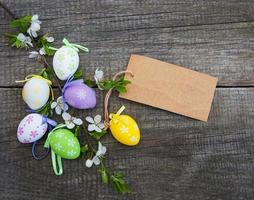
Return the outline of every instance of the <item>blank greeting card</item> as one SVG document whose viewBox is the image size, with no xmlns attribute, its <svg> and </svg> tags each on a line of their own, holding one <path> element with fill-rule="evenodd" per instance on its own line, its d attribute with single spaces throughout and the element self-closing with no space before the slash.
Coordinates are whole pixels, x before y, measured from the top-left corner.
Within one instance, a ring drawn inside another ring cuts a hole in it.
<svg viewBox="0 0 254 200">
<path fill-rule="evenodd" d="M 131 55 L 127 68 L 127 70 L 132 72 L 134 76 L 126 75 L 124 77 L 132 82 L 127 87 L 127 93 L 121 94 L 120 97 L 159 108 L 203 121 L 207 121 L 209 114 L 218 79 L 209 75 L 191 70 L 186 68 L 147 57 L 138 55 Z"/>
</svg>

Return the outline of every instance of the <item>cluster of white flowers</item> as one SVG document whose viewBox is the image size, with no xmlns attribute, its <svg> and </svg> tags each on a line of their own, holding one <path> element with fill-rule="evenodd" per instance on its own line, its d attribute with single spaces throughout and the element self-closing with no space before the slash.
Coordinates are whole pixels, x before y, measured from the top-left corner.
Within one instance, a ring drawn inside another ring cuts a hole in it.
<svg viewBox="0 0 254 200">
<path fill-rule="evenodd" d="M 41 20 L 40 22 L 39 17 L 38 15 L 33 15 L 31 20 L 31 24 L 27 31 L 27 32 L 31 37 L 36 38 L 38 37 L 37 33 L 40 29 Z"/>
<path fill-rule="evenodd" d="M 31 46 L 32 48 L 33 46 L 32 41 L 30 37 L 29 36 L 25 36 L 23 33 L 19 33 L 17 37 L 17 38 L 22 44 L 22 46 L 27 47 Z"/>
<path fill-rule="evenodd" d="M 74 117 L 70 115 L 70 114 L 65 111 L 67 111 L 69 107 L 67 103 L 65 102 L 64 101 L 62 96 L 61 96 L 57 98 L 57 100 L 52 102 L 51 105 L 51 109 L 55 109 L 56 114 L 61 115 L 62 113 L 62 118 L 63 118 L 68 129 L 72 129 L 76 126 L 74 125 L 82 125 L 83 123 L 83 121 L 79 118 Z"/>
<path fill-rule="evenodd" d="M 30 27 L 28 28 L 27 33 L 30 35 L 28 36 L 24 35 L 23 33 L 19 33 L 17 37 L 17 41 L 18 39 L 21 43 L 21 46 L 26 47 L 33 47 L 32 40 L 32 38 L 37 38 L 38 36 L 37 32 L 40 30 L 41 20 L 40 22 L 39 17 L 37 14 L 32 16 L 31 21 Z M 38 57 L 46 54 L 44 47 L 43 47 L 37 52 L 38 51 L 33 51 L 29 52 L 29 58 L 38 58 Z M 46 35 L 42 37 L 48 42 L 51 43 L 54 41 L 54 38 Z"/>
<path fill-rule="evenodd" d="M 46 54 L 44 47 L 43 47 L 37 52 L 38 51 L 33 51 L 29 52 L 29 58 L 37 58 L 43 55 L 47 55 Z M 46 35 L 42 37 L 48 42 L 51 43 L 55 40 L 54 39 L 53 37 L 49 37 Z"/>
<path fill-rule="evenodd" d="M 106 151 L 107 150 L 105 146 L 102 145 L 100 141 L 98 143 L 98 149 L 95 155 L 92 159 L 88 159 L 86 162 L 86 167 L 89 167 L 90 168 L 93 164 L 98 165 L 99 165 L 101 161 L 100 160 L 101 156 L 105 155 Z"/>
<path fill-rule="evenodd" d="M 101 122 L 102 118 L 101 115 L 97 115 L 93 118 L 89 116 L 87 118 L 86 116 L 86 121 L 90 123 L 88 126 L 88 131 L 90 132 L 94 131 L 98 132 L 102 132 L 102 129 L 105 127 L 103 122 Z"/>
<path fill-rule="evenodd" d="M 52 102 L 51 104 L 51 108 L 54 109 L 55 109 L 56 114 L 60 115 L 63 113 L 61 112 L 66 112 L 69 108 L 68 104 L 65 102 L 64 101 L 62 96 L 61 96 L 57 98 L 57 100 Z"/>
<path fill-rule="evenodd" d="M 73 129 L 77 124 L 78 126 L 83 124 L 83 121 L 79 118 L 74 117 L 69 114 L 70 113 L 64 112 L 62 115 L 63 118 L 68 129 Z"/>
</svg>

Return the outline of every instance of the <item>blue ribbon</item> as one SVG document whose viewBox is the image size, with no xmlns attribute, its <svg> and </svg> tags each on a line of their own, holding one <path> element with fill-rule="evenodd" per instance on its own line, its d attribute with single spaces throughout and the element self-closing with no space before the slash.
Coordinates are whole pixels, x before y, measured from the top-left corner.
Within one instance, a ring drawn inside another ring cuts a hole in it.
<svg viewBox="0 0 254 200">
<path fill-rule="evenodd" d="M 48 118 L 49 117 L 43 116 L 42 120 L 42 124 L 46 123 L 51 126 L 54 126 L 54 128 L 57 124 L 57 122 L 53 120 Z"/>
<path fill-rule="evenodd" d="M 33 157 L 37 160 L 41 160 L 45 158 L 48 154 L 50 152 L 50 148 L 47 148 L 46 153 L 41 156 L 37 156 L 35 152 L 36 152 L 36 145 L 37 141 L 35 141 L 32 146 L 32 153 Z M 51 119 L 50 119 L 45 116 L 43 116 L 42 120 L 42 124 L 47 123 L 48 125 L 48 131 L 49 133 L 52 129 L 52 127 L 57 125 L 57 122 Z"/>
<path fill-rule="evenodd" d="M 34 143 L 33 141 L 32 148 L 32 154 L 34 158 L 34 159 L 38 160 L 42 160 L 43 159 L 47 156 L 50 151 L 50 148 L 47 148 L 46 152 L 44 152 L 46 153 L 41 156 L 37 156 L 35 152 L 37 151 L 35 149 L 37 141 L 35 141 Z"/>
</svg>

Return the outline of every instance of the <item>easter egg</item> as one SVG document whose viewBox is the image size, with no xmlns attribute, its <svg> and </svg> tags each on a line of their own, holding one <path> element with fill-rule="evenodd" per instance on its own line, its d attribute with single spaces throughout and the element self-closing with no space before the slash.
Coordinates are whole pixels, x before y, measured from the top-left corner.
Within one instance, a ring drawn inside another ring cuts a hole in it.
<svg viewBox="0 0 254 200">
<path fill-rule="evenodd" d="M 68 159 L 74 159 L 80 156 L 80 145 L 78 140 L 71 131 L 70 131 L 66 129 L 57 129 L 50 134 L 48 140 L 49 138 L 49 143 L 52 150 L 58 155 L 63 158 Z"/>
<path fill-rule="evenodd" d="M 17 136 L 18 140 L 22 143 L 31 143 L 36 141 L 40 139 L 46 133 L 48 126 L 48 124 L 47 123 L 43 121 L 43 119 L 42 115 L 34 113 L 27 115 L 20 123 L 17 130 Z"/>
<path fill-rule="evenodd" d="M 66 80 L 75 73 L 78 68 L 79 64 L 79 56 L 78 54 L 73 48 L 65 46 L 63 46 L 59 49 L 58 49 L 54 55 L 53 60 L 53 68 L 57 76 L 60 80 Z"/>
<path fill-rule="evenodd" d="M 38 78 L 34 77 L 27 81 L 23 88 L 22 93 L 23 100 L 25 101 L 25 102 L 31 109 L 36 110 L 42 108 L 47 102 L 49 98 L 50 93 L 50 89 L 48 84 L 45 80 Z"/>
<path fill-rule="evenodd" d="M 83 84 L 69 86 L 65 91 L 63 95 L 66 102 L 71 106 L 75 108 L 81 109 L 85 109 L 94 108 L 96 105 L 96 94 L 94 90 L 86 85 L 86 84 L 81 83 Z"/>
<path fill-rule="evenodd" d="M 140 139 L 140 131 L 138 126 L 134 119 L 127 115 L 123 115 L 111 114 L 110 127 L 109 125 L 112 134 L 116 140 L 123 144 L 131 146 L 136 145 L 139 143 Z"/>
</svg>

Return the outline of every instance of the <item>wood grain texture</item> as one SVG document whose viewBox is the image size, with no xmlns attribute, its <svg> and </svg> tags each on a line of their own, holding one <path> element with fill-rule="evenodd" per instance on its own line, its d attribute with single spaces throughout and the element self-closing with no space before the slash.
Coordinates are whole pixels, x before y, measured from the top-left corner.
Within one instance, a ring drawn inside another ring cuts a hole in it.
<svg viewBox="0 0 254 200">
<path fill-rule="evenodd" d="M 18 17 L 28 14 L 39 13 L 43 22 L 42 26 L 44 31 L 49 31 L 56 39 L 56 46 L 60 47 L 62 38 L 66 37 L 71 41 L 79 42 L 88 46 L 92 52 L 88 54 L 81 54 L 81 67 L 85 69 L 87 77 L 92 77 L 95 69 L 99 67 L 104 69 L 107 75 L 111 75 L 118 70 L 125 69 L 131 53 L 139 54 L 184 66 L 188 68 L 219 77 L 219 86 L 254 86 L 254 80 L 253 60 L 254 56 L 254 29 L 253 14 L 254 2 L 247 0 L 239 2 L 234 0 L 226 1 L 219 0 L 215 1 L 168 1 L 164 0 L 158 1 L 100 1 L 49 1 L 21 1 L 6 1 L 6 3 Z M 7 41 L 3 33 L 11 31 L 9 27 L 10 18 L 2 11 L 0 17 L 0 41 L 1 47 L 0 58 L 0 65 L 4 70 L 0 70 L 0 85 L 7 86 L 18 86 L 13 82 L 18 79 L 22 79 L 24 75 L 39 71 L 40 66 L 34 61 L 29 60 L 27 51 L 11 50 L 6 45 Z"/>
<path fill-rule="evenodd" d="M 34 160 L 31 155 L 31 146 L 18 143 L 16 137 L 16 129 L 19 122 L 25 115 L 24 106 L 21 102 L 20 89 L 1 89 L 0 99 L 2 103 L 0 107 L 2 113 L 13 113 L 6 115 L 1 115 L 1 122 L 0 171 L 1 175 L 0 184 L 0 195 L 1 199 L 109 199 L 223 199 L 254 199 L 253 183 L 254 179 L 253 173 L 254 109 L 254 88 L 248 88 L 228 89 L 218 88 L 216 94 L 208 123 L 197 121 L 171 113 L 118 98 L 115 93 L 111 99 L 110 110 L 115 112 L 122 104 L 126 105 L 126 112 L 137 120 L 142 132 L 140 145 L 133 147 L 127 147 L 118 143 L 110 136 L 104 138 L 103 142 L 108 146 L 107 165 L 117 170 L 123 171 L 134 192 L 126 196 L 117 195 L 112 189 L 102 185 L 95 168 L 86 170 L 84 160 L 80 159 L 73 161 L 64 160 L 64 175 L 60 177 L 53 176 L 50 157 L 40 161 Z M 95 110 L 76 113 L 81 117 L 98 113 L 102 113 L 102 103 L 99 103 Z M 102 94 L 98 92 L 98 101 L 102 101 Z"/>
<path fill-rule="evenodd" d="M 81 67 L 85 70 L 86 76 L 91 78 L 96 68 L 101 67 L 107 77 L 125 68 L 131 53 L 139 54 L 169 62 L 219 77 L 219 82 L 208 123 L 197 121 L 168 112 L 118 98 L 115 93 L 111 99 L 110 110 L 115 112 L 123 103 L 126 107 L 126 112 L 137 120 L 142 133 L 140 146 L 127 147 L 117 143 L 110 135 L 102 140 L 108 147 L 106 164 L 116 170 L 123 171 L 134 192 L 126 196 L 118 195 L 112 188 L 103 185 L 95 168 L 86 169 L 84 160 L 80 159 L 73 161 L 64 160 L 64 176 L 58 177 L 53 175 L 50 157 L 40 161 L 34 160 L 31 155 L 31 146 L 18 143 L 16 136 L 16 129 L 20 120 L 26 115 L 25 106 L 21 98 L 21 86 L 13 81 L 23 79 L 26 75 L 40 71 L 41 67 L 34 61 L 28 60 L 28 52 L 8 48 L 4 33 L 11 32 L 9 25 L 11 18 L 0 7 L 0 107 L 1 111 L 0 118 L 1 137 L 0 142 L 0 199 L 15 200 L 37 199 L 42 200 L 60 200 L 130 199 L 163 200 L 168 199 L 185 200 L 237 200 L 254 199 L 254 162 L 254 72 L 253 68 L 254 54 L 254 1 L 246 0 L 215 0 L 211 1 L 197 0 L 92 0 L 63 0 L 46 1 L 34 0 L 4 0 L 3 2 L 12 10 L 17 17 L 38 13 L 43 22 L 42 27 L 43 32 L 48 31 L 55 37 L 57 48 L 61 45 L 61 41 L 64 36 L 71 41 L 87 45 L 92 51 L 88 54 L 80 54 Z M 81 117 L 102 113 L 102 94 L 98 92 L 98 107 L 91 111 L 80 111 L 75 114 Z M 42 141 L 38 148 L 42 152 Z"/>
</svg>

